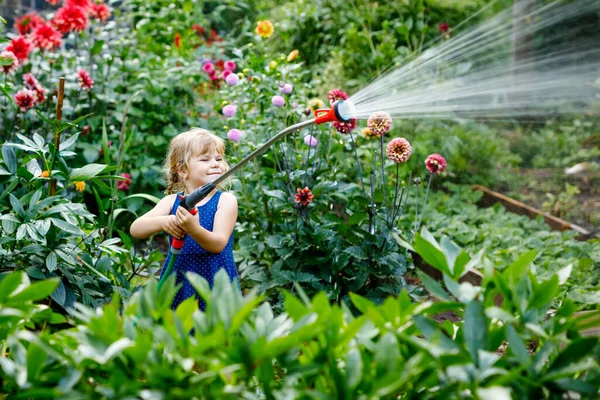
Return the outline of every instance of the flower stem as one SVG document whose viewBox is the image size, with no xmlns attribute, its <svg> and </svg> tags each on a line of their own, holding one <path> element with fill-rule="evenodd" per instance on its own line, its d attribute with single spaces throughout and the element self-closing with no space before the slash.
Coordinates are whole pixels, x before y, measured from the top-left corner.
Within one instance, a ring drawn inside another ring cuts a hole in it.
<svg viewBox="0 0 600 400">
<path fill-rule="evenodd" d="M 381 135 L 380 138 L 380 143 L 381 171 L 381 175 L 383 195 L 383 202 L 382 202 L 386 212 L 386 221 L 389 225 L 389 214 L 388 201 L 386 193 L 385 168 L 384 170 L 384 168 L 385 160 L 383 156 L 383 152 L 384 142 L 383 135 Z"/>
<path fill-rule="evenodd" d="M 425 196 L 422 209 L 421 214 L 412 237 L 410 243 L 412 243 L 414 239 L 414 237 L 416 233 L 420 227 L 424 214 L 428 195 L 433 176 L 435 174 L 431 173 L 429 178 Z"/>
<path fill-rule="evenodd" d="M 362 170 L 357 151 L 357 148 L 354 141 L 352 132 L 349 132 L 352 144 L 352 145 L 355 155 L 357 166 L 361 182 L 363 192 L 365 197 L 367 196 L 366 193 L 363 175 Z"/>
</svg>

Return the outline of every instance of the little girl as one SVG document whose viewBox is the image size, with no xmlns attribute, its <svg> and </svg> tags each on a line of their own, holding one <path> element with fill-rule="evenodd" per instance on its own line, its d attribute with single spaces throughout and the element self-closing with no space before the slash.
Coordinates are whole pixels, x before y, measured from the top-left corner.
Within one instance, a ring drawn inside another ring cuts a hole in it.
<svg viewBox="0 0 600 400">
<path fill-rule="evenodd" d="M 135 220 L 129 229 L 133 238 L 144 239 L 162 230 L 172 237 L 182 238 L 187 234 L 184 244 L 172 270 L 176 275 L 176 283 L 182 286 L 172 303 L 173 310 L 183 301 L 192 296 L 197 296 L 195 289 L 185 277 L 185 272 L 194 272 L 204 277 L 212 287 L 214 277 L 219 269 L 224 268 L 232 281 L 238 277 L 237 269 L 233 257 L 233 231 L 238 212 L 237 200 L 233 194 L 215 189 L 197 205 L 198 212 L 195 216 L 179 205 L 181 195 L 186 195 L 207 183 L 213 181 L 220 175 L 229 169 L 224 157 L 225 141 L 204 129 L 194 128 L 175 137 L 171 141 L 165 163 L 165 171 L 168 183 L 167 194 L 152 210 Z M 161 272 L 161 279 L 171 256 L 170 252 Z M 204 303 L 200 298 L 200 306 L 204 311 Z"/>
</svg>

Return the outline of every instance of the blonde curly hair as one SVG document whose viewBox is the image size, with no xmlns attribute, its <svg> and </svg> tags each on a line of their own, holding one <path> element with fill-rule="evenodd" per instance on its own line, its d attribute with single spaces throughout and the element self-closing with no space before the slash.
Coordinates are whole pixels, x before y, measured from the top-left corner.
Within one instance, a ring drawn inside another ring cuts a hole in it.
<svg viewBox="0 0 600 400">
<path fill-rule="evenodd" d="M 194 157 L 206 154 L 219 153 L 223 158 L 226 167 L 226 171 L 229 170 L 229 166 L 225 159 L 225 144 L 224 140 L 207 130 L 200 128 L 193 128 L 185 132 L 179 134 L 171 140 L 163 169 L 167 183 L 166 193 L 171 194 L 186 190 L 183 181 L 180 176 L 180 172 L 187 170 L 190 160 Z M 220 186 L 225 185 L 224 181 Z"/>
</svg>

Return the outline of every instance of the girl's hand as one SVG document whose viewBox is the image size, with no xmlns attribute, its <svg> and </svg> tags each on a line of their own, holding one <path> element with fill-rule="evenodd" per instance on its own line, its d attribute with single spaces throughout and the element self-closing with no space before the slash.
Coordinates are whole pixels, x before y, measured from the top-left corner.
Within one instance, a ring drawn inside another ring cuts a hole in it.
<svg viewBox="0 0 600 400">
<path fill-rule="evenodd" d="M 186 233 L 179 225 L 177 221 L 177 217 L 174 215 L 167 215 L 165 219 L 161 226 L 163 231 L 176 238 L 180 239 L 184 237 Z"/>
<path fill-rule="evenodd" d="M 193 232 L 193 231 L 198 229 L 199 225 L 199 214 L 192 215 L 189 211 L 184 208 L 180 206 L 176 212 L 177 222 L 178 226 L 182 229 L 187 233 Z"/>
</svg>

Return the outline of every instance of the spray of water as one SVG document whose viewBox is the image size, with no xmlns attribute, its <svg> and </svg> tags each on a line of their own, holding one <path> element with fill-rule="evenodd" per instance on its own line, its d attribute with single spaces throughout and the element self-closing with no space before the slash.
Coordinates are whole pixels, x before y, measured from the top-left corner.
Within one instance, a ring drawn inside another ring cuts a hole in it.
<svg viewBox="0 0 600 400">
<path fill-rule="evenodd" d="M 524 116 L 540 116 L 598 111 L 600 68 L 600 0 L 578 0 L 568 3 L 557 1 L 515 16 L 510 9 L 500 13 L 487 22 L 462 32 L 428 49 L 415 59 L 381 76 L 351 97 L 354 118 L 365 119 L 373 112 L 385 111 L 395 118 L 443 119 L 452 118 L 500 119 Z"/>
</svg>

